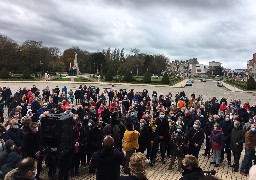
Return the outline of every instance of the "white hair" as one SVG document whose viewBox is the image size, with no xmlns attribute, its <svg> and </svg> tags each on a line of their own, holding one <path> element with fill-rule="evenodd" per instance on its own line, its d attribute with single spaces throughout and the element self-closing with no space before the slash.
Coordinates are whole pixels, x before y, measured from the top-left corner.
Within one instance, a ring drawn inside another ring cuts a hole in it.
<svg viewBox="0 0 256 180">
<path fill-rule="evenodd" d="M 249 180 L 256 180 L 256 165 L 254 165 L 250 168 L 249 173 Z"/>
</svg>

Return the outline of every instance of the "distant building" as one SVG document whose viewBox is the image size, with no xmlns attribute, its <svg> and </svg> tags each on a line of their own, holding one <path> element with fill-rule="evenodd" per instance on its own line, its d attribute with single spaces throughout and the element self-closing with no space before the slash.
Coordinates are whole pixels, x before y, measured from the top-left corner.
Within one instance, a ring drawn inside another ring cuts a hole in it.
<svg viewBox="0 0 256 180">
<path fill-rule="evenodd" d="M 212 61 L 210 62 L 209 63 L 209 67 L 221 67 L 221 64 L 223 63 Z"/>
<path fill-rule="evenodd" d="M 208 69 L 208 65 L 198 64 L 196 64 L 196 73 L 199 74 L 207 74 Z"/>
<path fill-rule="evenodd" d="M 247 62 L 247 66 L 246 75 L 248 76 L 252 76 L 256 81 L 256 53 L 253 54 L 253 59 L 252 59 Z"/>
<path fill-rule="evenodd" d="M 222 63 L 214 61 L 213 61 L 209 62 L 208 74 L 207 72 L 207 74 L 211 76 L 214 75 L 221 75 L 220 69 L 222 64 Z"/>
</svg>

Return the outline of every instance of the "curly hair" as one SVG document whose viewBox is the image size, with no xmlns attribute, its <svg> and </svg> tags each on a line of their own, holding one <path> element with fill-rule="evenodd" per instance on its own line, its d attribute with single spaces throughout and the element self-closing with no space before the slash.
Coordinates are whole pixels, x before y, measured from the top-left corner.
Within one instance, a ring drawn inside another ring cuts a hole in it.
<svg viewBox="0 0 256 180">
<path fill-rule="evenodd" d="M 147 180 L 148 178 L 147 179 L 146 166 L 146 159 L 147 159 L 145 155 L 139 152 L 140 153 L 135 153 L 131 156 L 130 160 L 130 164 L 131 174 L 132 175 L 138 178 L 139 179 L 143 180 Z"/>
</svg>

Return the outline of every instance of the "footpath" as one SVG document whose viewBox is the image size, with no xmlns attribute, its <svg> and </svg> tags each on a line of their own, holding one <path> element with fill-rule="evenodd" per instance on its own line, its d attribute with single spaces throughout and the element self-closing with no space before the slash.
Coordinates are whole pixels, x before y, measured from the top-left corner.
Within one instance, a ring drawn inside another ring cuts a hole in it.
<svg viewBox="0 0 256 180">
<path fill-rule="evenodd" d="M 247 92 L 242 90 L 241 89 L 237 88 L 236 87 L 231 85 L 224 82 L 222 82 L 224 87 L 225 87 L 229 90 L 233 92 Z"/>
<path fill-rule="evenodd" d="M 180 82 L 172 86 L 174 88 L 184 88 L 186 85 L 186 81 L 187 83 L 188 79 L 185 79 Z"/>
</svg>

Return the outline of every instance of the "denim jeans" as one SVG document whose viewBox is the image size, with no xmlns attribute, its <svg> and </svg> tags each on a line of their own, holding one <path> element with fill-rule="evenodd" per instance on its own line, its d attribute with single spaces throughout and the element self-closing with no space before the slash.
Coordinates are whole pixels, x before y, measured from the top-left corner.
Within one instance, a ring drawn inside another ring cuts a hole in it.
<svg viewBox="0 0 256 180">
<path fill-rule="evenodd" d="M 220 162 L 221 150 L 213 150 L 213 157 L 212 162 L 215 162 L 216 164 L 220 164 Z"/>
<path fill-rule="evenodd" d="M 249 149 L 246 148 L 245 151 L 244 160 L 243 158 L 242 164 L 240 170 L 242 171 L 249 172 L 249 170 L 252 165 L 252 160 L 254 159 L 255 151 L 253 151 Z"/>
</svg>

